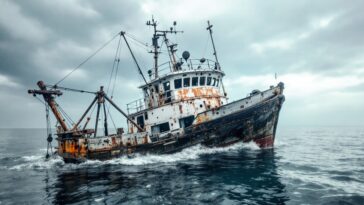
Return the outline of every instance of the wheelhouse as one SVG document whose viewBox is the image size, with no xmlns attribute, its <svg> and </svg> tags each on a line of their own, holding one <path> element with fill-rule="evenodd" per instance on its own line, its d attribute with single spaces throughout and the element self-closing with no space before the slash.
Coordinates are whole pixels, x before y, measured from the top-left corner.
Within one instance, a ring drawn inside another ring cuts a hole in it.
<svg viewBox="0 0 364 205">
<path fill-rule="evenodd" d="M 145 131 L 155 134 L 166 132 L 191 126 L 198 113 L 217 108 L 226 103 L 226 98 L 223 87 L 222 81 L 224 74 L 221 70 L 217 69 L 215 61 L 202 59 L 203 60 L 190 60 L 185 66 L 181 66 L 178 70 L 163 74 L 158 77 L 139 87 L 143 91 L 144 97 L 127 105 L 128 113 L 131 118 L 136 120 L 137 124 L 144 128 Z M 134 133 L 138 131 L 132 123 L 128 123 L 129 133 Z M 197 62 L 195 66 L 192 63 Z"/>
</svg>

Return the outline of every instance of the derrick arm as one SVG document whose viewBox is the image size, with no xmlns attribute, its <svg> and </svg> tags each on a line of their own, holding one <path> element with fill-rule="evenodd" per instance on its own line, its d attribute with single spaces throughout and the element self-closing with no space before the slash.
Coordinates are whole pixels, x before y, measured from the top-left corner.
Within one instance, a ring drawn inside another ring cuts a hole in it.
<svg viewBox="0 0 364 205">
<path fill-rule="evenodd" d="M 33 94 L 34 96 L 38 95 L 42 95 L 46 103 L 48 104 L 57 120 L 61 126 L 64 131 L 68 131 L 68 128 L 63 117 L 59 111 L 58 111 L 55 100 L 54 101 L 54 96 L 58 96 L 62 95 L 62 92 L 58 90 L 47 90 L 46 86 L 43 81 L 38 81 L 38 83 L 37 84 L 40 89 L 41 90 L 28 90 L 29 95 L 30 94 Z"/>
</svg>

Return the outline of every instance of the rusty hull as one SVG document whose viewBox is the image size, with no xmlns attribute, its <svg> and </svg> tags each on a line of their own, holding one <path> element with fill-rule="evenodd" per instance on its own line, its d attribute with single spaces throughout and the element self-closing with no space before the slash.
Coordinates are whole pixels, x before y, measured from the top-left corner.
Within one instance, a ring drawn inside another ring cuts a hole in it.
<svg viewBox="0 0 364 205">
<path fill-rule="evenodd" d="M 58 134 L 58 154 L 64 158 L 65 162 L 82 162 L 88 159 L 104 160 L 122 156 L 129 156 L 134 153 L 147 154 L 163 154 L 176 152 L 188 147 L 198 144 L 202 144 L 206 146 L 225 146 L 242 141 L 244 142 L 255 141 L 260 147 L 268 147 L 273 146 L 278 119 L 280 110 L 284 101 L 283 88 L 281 84 L 281 89 L 276 95 L 254 105 L 249 107 L 243 107 L 238 110 L 227 112 L 240 101 L 224 105 L 217 109 L 201 113 L 197 116 L 196 121 L 192 126 L 182 129 L 172 131 L 163 135 L 152 136 L 146 132 L 111 135 L 103 137 L 89 137 L 92 129 L 85 133 L 75 132 Z"/>
</svg>

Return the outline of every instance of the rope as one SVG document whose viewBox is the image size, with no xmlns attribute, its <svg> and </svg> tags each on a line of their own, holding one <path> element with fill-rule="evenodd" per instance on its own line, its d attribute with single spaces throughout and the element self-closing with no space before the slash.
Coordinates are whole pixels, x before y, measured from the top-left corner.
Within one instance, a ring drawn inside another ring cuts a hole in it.
<svg viewBox="0 0 364 205">
<path fill-rule="evenodd" d="M 114 92 L 117 79 L 118 70 L 119 70 L 120 59 L 121 53 L 119 49 L 119 54 L 116 66 L 116 69 L 114 79 L 113 87 L 111 93 L 111 100 L 113 97 Z"/>
<path fill-rule="evenodd" d="M 68 91 L 76 92 L 85 93 L 92 94 L 96 94 L 96 92 L 82 90 L 70 88 L 58 86 L 56 85 L 47 85 L 45 86 L 51 89 L 58 89 Z"/>
<path fill-rule="evenodd" d="M 152 47 L 148 46 L 148 44 L 143 42 L 139 40 L 135 37 L 132 35 L 128 33 L 125 33 L 125 35 L 129 37 L 131 39 L 138 43 L 142 46 L 145 48 L 143 49 L 149 49 Z"/>
<path fill-rule="evenodd" d="M 107 93 L 108 95 L 110 88 L 111 82 L 113 81 L 112 85 L 111 94 L 111 98 L 112 100 L 115 88 L 117 77 L 118 72 L 119 68 L 121 52 L 120 46 L 121 44 L 121 37 L 120 35 L 119 41 L 115 55 L 113 64 L 112 71 L 110 75 L 109 81 L 106 94 Z M 116 126 L 114 121 L 110 112 L 110 106 L 106 105 L 107 109 L 107 114 L 111 120 L 113 124 L 115 130 L 116 130 Z M 115 70 L 115 74 L 114 72 Z M 114 73 L 114 77 L 113 75 Z"/>
<path fill-rule="evenodd" d="M 68 114 L 62 109 L 62 107 L 57 104 L 56 105 L 59 109 L 62 114 L 63 114 L 67 121 L 68 119 L 69 122 L 69 126 L 71 126 L 75 124 Z"/>
<path fill-rule="evenodd" d="M 116 126 L 114 121 L 111 115 L 110 110 L 110 105 L 109 107 L 106 103 L 108 115 L 110 118 L 113 124 L 115 130 L 116 130 Z"/>
<path fill-rule="evenodd" d="M 50 157 L 49 152 L 49 148 L 52 155 L 53 151 L 52 144 L 51 145 L 52 137 L 51 139 L 47 139 L 52 136 L 51 123 L 49 113 L 49 106 L 45 101 L 41 100 L 38 96 L 34 96 L 37 100 L 45 106 L 46 118 L 46 131 L 47 135 L 46 136 L 47 146 L 46 159 L 48 159 Z"/>
<path fill-rule="evenodd" d="M 114 59 L 112 69 L 109 80 L 107 88 L 107 92 L 106 93 L 110 92 L 109 91 L 110 86 L 112 79 L 113 74 L 115 69 L 115 65 L 118 60 L 119 63 L 120 59 L 121 58 L 117 58 L 118 54 L 119 53 L 121 53 L 120 52 L 121 36 L 120 34 L 120 36 L 117 48 L 116 50 Z M 120 54 L 118 55 L 120 56 Z"/>
<path fill-rule="evenodd" d="M 49 156 L 49 150 L 50 148 L 50 152 L 53 153 L 52 144 L 51 145 L 52 140 L 52 136 L 51 125 L 49 114 L 49 107 L 45 102 L 44 106 L 45 104 L 46 112 L 46 116 L 47 132 L 47 139 L 46 137 L 47 143 L 47 149 L 46 158 L 49 158 L 50 154 Z"/>
<path fill-rule="evenodd" d="M 76 67 L 70 72 L 66 75 L 60 80 L 56 83 L 55 82 L 55 86 L 62 82 L 64 80 L 68 77 L 79 68 L 83 65 L 89 60 L 93 57 L 100 51 L 116 38 L 116 37 L 120 35 L 121 32 L 120 32 L 114 36 L 108 41 L 104 44 L 92 54 L 88 57 Z"/>
</svg>

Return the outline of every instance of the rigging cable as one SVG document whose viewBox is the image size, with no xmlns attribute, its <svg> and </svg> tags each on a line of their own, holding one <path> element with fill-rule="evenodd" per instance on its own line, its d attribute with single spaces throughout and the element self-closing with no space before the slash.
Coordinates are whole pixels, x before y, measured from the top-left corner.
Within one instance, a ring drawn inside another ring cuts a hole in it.
<svg viewBox="0 0 364 205">
<path fill-rule="evenodd" d="M 152 47 L 147 45 L 149 44 L 145 43 L 144 43 L 140 40 L 139 40 L 134 36 L 128 33 L 126 33 L 124 34 L 132 40 L 139 44 L 139 46 L 143 47 L 145 49 L 148 51 L 150 51 L 147 49 L 149 49 Z"/>
<path fill-rule="evenodd" d="M 115 91 L 115 87 L 117 79 L 118 69 L 119 71 L 120 57 L 121 53 L 119 49 L 119 54 L 117 62 L 115 74 L 113 86 L 111 91 L 111 95 L 110 98 L 113 99 L 114 91 Z M 110 106 L 107 105 L 107 111 L 110 118 L 112 122 L 115 129 L 116 131 L 116 126 L 114 121 L 111 115 L 110 110 Z"/>
<path fill-rule="evenodd" d="M 38 96 L 34 95 L 34 96 L 40 103 L 45 105 L 46 117 L 46 123 L 47 143 L 47 148 L 46 159 L 47 159 L 50 157 L 49 152 L 49 148 L 51 154 L 53 153 L 52 142 L 53 141 L 52 134 L 50 118 L 49 113 L 49 106 L 46 102 L 46 101 L 41 100 Z"/>
<path fill-rule="evenodd" d="M 113 87 L 111 91 L 111 100 L 113 97 L 114 92 L 117 79 L 118 70 L 119 70 L 120 61 L 121 53 L 121 49 L 119 49 L 119 54 L 118 52 L 116 67 L 114 79 Z M 120 35 L 120 39 L 121 41 L 121 37 Z"/>
<path fill-rule="evenodd" d="M 52 144 L 51 144 L 53 140 L 52 136 L 51 125 L 49 113 L 49 104 L 48 106 L 45 102 L 46 113 L 46 117 L 47 131 L 47 149 L 46 158 L 47 160 L 50 156 L 49 154 L 49 150 L 50 148 L 50 152 L 53 153 Z"/>
<path fill-rule="evenodd" d="M 97 92 L 88 91 L 76 89 L 71 88 L 63 87 L 56 85 L 47 85 L 45 86 L 51 89 L 58 89 L 68 91 L 76 92 L 85 93 L 92 94 L 96 94 Z"/>
<path fill-rule="evenodd" d="M 62 113 L 65 118 L 65 119 L 69 121 L 68 123 L 70 127 L 75 124 L 74 122 L 70 117 L 62 108 L 57 102 L 56 105 L 59 109 L 61 113 Z"/>
<path fill-rule="evenodd" d="M 121 37 L 122 39 L 121 34 L 120 36 L 117 47 L 115 54 L 114 60 L 113 63 L 112 69 L 109 80 L 106 93 L 108 93 L 110 88 L 110 86 L 112 79 L 115 68 L 116 61 L 118 65 L 119 60 L 120 62 L 120 57 L 118 59 L 117 56 L 118 58 L 118 54 L 120 51 Z M 120 56 L 120 53 L 119 55 Z"/>
<path fill-rule="evenodd" d="M 89 60 L 93 57 L 100 51 L 104 48 L 118 36 L 119 36 L 121 32 L 119 32 L 108 41 L 104 44 L 92 54 L 88 57 L 76 67 L 55 84 L 55 86 L 56 86 L 68 77 L 75 71 L 83 65 Z"/>
<path fill-rule="evenodd" d="M 107 88 L 106 94 L 108 94 L 110 90 L 111 85 L 112 86 L 111 93 L 111 99 L 113 98 L 117 77 L 118 72 L 119 68 L 121 52 L 121 47 L 120 49 L 121 41 L 121 34 L 120 36 L 114 59 L 113 64 L 112 70 L 110 76 Z M 107 109 L 107 114 L 110 118 L 112 122 L 115 129 L 116 131 L 116 126 L 114 121 L 111 115 L 110 110 L 110 106 L 108 105 L 106 105 Z"/>
<path fill-rule="evenodd" d="M 125 36 L 125 32 L 123 32 L 122 35 L 131 55 L 134 61 L 134 62 L 136 65 L 140 75 L 141 75 L 146 85 L 148 85 L 149 88 L 149 85 L 139 65 L 135 57 L 133 52 L 132 51 L 130 46 Z M 149 95 L 148 92 L 147 94 Z"/>
<path fill-rule="evenodd" d="M 116 126 L 114 121 L 110 112 L 110 108 L 109 110 L 110 106 L 106 106 L 108 107 L 107 111 L 110 118 L 113 124 L 115 130 L 116 130 Z"/>
</svg>

